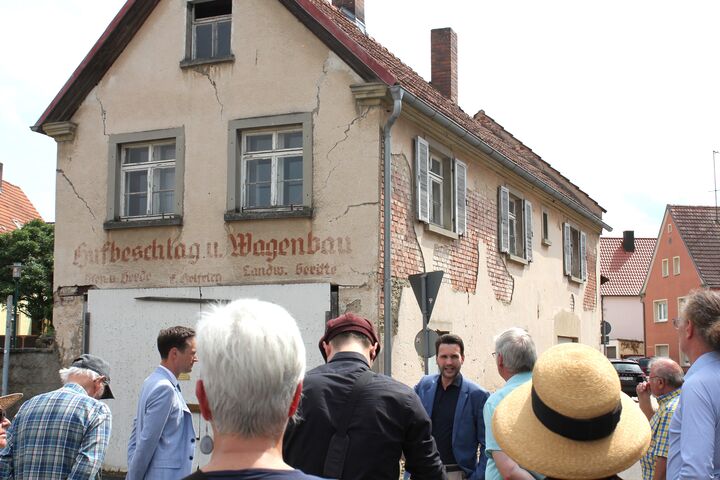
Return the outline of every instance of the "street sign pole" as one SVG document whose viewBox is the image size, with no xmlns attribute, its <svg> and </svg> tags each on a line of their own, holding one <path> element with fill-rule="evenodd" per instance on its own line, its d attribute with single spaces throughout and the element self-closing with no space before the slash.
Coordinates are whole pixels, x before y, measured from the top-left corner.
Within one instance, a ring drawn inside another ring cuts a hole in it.
<svg viewBox="0 0 720 480">
<path fill-rule="evenodd" d="M 438 293 L 444 272 L 442 271 L 434 271 L 411 275 L 408 278 L 416 298 L 421 311 L 423 326 L 425 351 L 430 353 L 430 332 L 428 327 L 429 321 Z M 429 374 L 429 359 L 432 355 L 427 356 L 425 362 L 425 374 Z"/>
<path fill-rule="evenodd" d="M 422 273 L 421 282 L 421 287 L 420 302 L 423 324 L 423 328 L 425 332 L 425 345 L 428 352 L 429 350 L 429 337 L 427 329 L 429 321 L 427 314 L 427 275 Z M 426 376 L 429 372 L 429 358 L 425 358 L 424 372 Z"/>
</svg>

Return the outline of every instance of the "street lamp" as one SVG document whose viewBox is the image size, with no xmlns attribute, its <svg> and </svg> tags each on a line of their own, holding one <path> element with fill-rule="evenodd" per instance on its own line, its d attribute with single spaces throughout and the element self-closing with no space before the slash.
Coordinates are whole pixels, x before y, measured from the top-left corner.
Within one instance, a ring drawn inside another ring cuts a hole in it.
<svg viewBox="0 0 720 480">
<path fill-rule="evenodd" d="M 11 267 L 12 271 L 12 275 L 14 282 L 15 291 L 13 299 L 13 316 L 12 323 L 11 344 L 11 348 L 14 348 L 16 343 L 17 329 L 18 324 L 17 319 L 17 310 L 19 290 L 19 282 L 23 266 L 20 262 L 15 262 Z"/>
</svg>

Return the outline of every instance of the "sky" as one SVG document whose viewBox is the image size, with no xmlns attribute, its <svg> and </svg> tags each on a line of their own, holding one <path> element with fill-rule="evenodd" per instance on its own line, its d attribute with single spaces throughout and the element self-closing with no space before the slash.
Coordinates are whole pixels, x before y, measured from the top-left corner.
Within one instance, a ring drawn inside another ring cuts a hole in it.
<svg viewBox="0 0 720 480">
<path fill-rule="evenodd" d="M 715 205 L 713 151 L 720 150 L 720 36 L 718 30 L 720 3 L 714 0 L 682 2 L 664 0 L 604 1 L 550 0 L 365 0 L 367 32 L 426 79 L 430 79 L 430 29 L 452 27 L 458 35 L 459 105 L 471 116 L 481 109 L 605 208 L 604 221 L 614 229 L 607 236 L 622 236 L 623 230 L 634 230 L 637 237 L 657 237 L 666 204 Z M 0 65 L 0 162 L 4 163 L 3 179 L 21 187 L 46 221 L 53 221 L 56 147 L 52 138 L 29 131 L 119 10 L 125 0 L 34 0 L 4 4 L 6 18 L 26 20 L 6 22 L 0 32 L 4 58 Z M 720 153 L 716 165 L 720 175 Z"/>
</svg>

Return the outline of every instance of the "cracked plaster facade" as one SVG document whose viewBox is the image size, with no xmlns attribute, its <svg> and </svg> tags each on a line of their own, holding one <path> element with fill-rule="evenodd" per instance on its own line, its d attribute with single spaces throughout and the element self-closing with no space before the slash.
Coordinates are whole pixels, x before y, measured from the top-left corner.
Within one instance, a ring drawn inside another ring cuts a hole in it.
<svg viewBox="0 0 720 480">
<path fill-rule="evenodd" d="M 264 284 L 327 283 L 338 285 L 340 311 L 352 310 L 382 323 L 382 131 L 390 105 L 368 106 L 356 102 L 350 88 L 363 80 L 278 2 L 251 0 L 233 3 L 233 62 L 180 68 L 178 61 L 184 57 L 185 7 L 181 2 L 161 2 L 72 119 L 78 126 L 73 140 L 58 143 L 55 286 L 90 285 L 100 289 Z M 413 348 L 413 338 L 421 327 L 420 311 L 406 279 L 411 274 L 443 268 L 446 272 L 430 326 L 462 335 L 468 347 L 465 373 L 491 389 L 501 383 L 492 359 L 493 336 L 511 325 L 528 328 L 541 351 L 557 342 L 558 336 L 573 337 L 586 344 L 597 345 L 600 314 L 596 306 L 596 260 L 589 257 L 590 282 L 573 284 L 562 273 L 562 222 L 571 221 L 588 233 L 588 252 L 594 254 L 600 230 L 498 166 L 439 127 L 428 124 L 405 110 L 392 130 L 393 195 L 392 199 L 393 311 L 393 376 L 412 385 L 421 376 L 423 363 Z M 300 112 L 312 113 L 312 217 L 225 222 L 229 121 Z M 185 158 L 182 225 L 104 230 L 102 224 L 108 210 L 108 136 L 183 127 Z M 413 139 L 418 135 L 434 137 L 468 164 L 468 226 L 466 235 L 453 239 L 431 232 L 415 220 Z M 533 263 L 524 265 L 508 260 L 497 248 L 497 186 L 509 184 L 523 191 L 535 206 L 533 222 L 539 232 L 541 205 L 550 211 L 552 246 L 541 246 L 536 232 Z M 82 298 L 56 297 L 55 319 L 63 364 L 80 352 Z M 315 256 L 271 255 L 255 247 L 242 250 L 237 243 L 252 238 L 252 242 L 289 239 L 318 240 Z M 130 258 L 135 250 L 166 244 L 177 254 L 171 259 Z M 129 260 L 122 259 L 124 249 L 130 248 Z M 188 278 L 190 283 L 178 284 L 178 278 Z"/>
</svg>

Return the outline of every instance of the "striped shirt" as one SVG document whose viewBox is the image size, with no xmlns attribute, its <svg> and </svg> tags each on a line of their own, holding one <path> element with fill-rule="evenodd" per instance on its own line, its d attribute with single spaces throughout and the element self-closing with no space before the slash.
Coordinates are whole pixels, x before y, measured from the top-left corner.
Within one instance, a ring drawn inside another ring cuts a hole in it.
<svg viewBox="0 0 720 480">
<path fill-rule="evenodd" d="M 643 480 L 652 480 L 654 475 L 655 465 L 655 457 L 663 457 L 667 458 L 669 445 L 668 438 L 668 434 L 670 422 L 679 402 L 681 389 L 679 388 L 657 398 L 658 404 L 658 409 L 652 417 L 650 421 L 650 425 L 652 432 L 652 437 L 650 445 L 644 457 L 642 457 L 641 462 Z"/>
<path fill-rule="evenodd" d="M 101 467 L 111 432 L 111 414 L 107 405 L 88 396 L 85 390 L 78 384 L 68 383 L 60 389 L 33 397 L 22 405 L 7 433 L 7 445 L 0 453 L 0 478 L 4 479 L 83 480 L 95 479 Z"/>
</svg>

